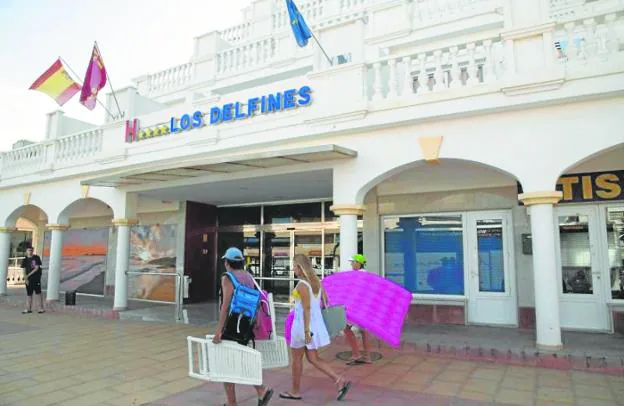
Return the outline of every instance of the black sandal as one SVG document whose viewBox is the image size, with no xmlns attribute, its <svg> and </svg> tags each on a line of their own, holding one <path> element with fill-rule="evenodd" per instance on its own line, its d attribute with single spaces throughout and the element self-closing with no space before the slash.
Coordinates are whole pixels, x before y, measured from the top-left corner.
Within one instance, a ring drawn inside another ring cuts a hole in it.
<svg viewBox="0 0 624 406">
<path fill-rule="evenodd" d="M 270 401 L 274 393 L 275 392 L 271 389 L 267 389 L 263 397 L 258 399 L 258 406 L 266 406 Z"/>
<path fill-rule="evenodd" d="M 352 385 L 353 384 L 349 381 L 345 382 L 342 387 L 338 392 L 337 400 L 339 401 L 343 400 L 346 395 L 350 389 Z"/>
<path fill-rule="evenodd" d="M 31 314 L 32 312 L 32 310 L 24 310 L 23 309 L 22 314 Z"/>
<path fill-rule="evenodd" d="M 288 392 L 281 392 L 279 396 L 280 398 L 290 400 L 302 400 L 302 397 L 300 396 L 295 396 Z"/>
</svg>

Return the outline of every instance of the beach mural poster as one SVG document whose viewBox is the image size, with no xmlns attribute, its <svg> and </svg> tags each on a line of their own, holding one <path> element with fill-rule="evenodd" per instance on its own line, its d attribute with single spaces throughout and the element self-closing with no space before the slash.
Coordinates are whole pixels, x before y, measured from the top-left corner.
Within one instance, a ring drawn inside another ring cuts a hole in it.
<svg viewBox="0 0 624 406">
<path fill-rule="evenodd" d="M 176 225 L 151 225 L 149 226 L 135 226 L 131 228 L 130 243 L 130 252 L 129 271 L 137 272 L 176 273 Z M 129 275 L 128 280 L 128 292 L 129 298 L 174 302 L 176 279 L 170 276 L 138 275 Z"/>
<path fill-rule="evenodd" d="M 108 243 L 110 228 L 73 229 L 68 229 L 63 236 L 62 254 L 59 291 L 63 292 L 75 290 L 80 293 L 103 295 L 104 289 Z M 44 269 L 42 280 L 42 287 L 46 290 L 49 267 L 51 233 L 47 230 L 44 234 L 44 247 L 41 255 Z"/>
</svg>

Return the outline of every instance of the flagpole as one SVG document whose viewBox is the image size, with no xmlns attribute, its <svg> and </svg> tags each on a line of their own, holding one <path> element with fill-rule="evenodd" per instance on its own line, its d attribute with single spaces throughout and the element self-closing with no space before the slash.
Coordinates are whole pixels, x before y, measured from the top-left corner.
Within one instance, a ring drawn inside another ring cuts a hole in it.
<svg viewBox="0 0 624 406">
<path fill-rule="evenodd" d="M 72 74 L 78 78 L 80 78 L 79 77 L 66 61 L 61 57 L 59 55 L 59 58 L 65 66 L 69 69 Z M 96 96 L 96 101 L 99 105 L 103 107 L 113 120 L 115 119 L 115 116 L 108 110 L 104 104 L 99 101 Z M 82 88 L 83 84 L 80 80 L 81 79 L 77 79 L 81 86 Z"/>
<path fill-rule="evenodd" d="M 310 28 L 310 33 L 323 53 L 326 58 L 331 66 L 333 66 L 333 63 L 324 49 L 321 45 L 314 33 Z"/>
<path fill-rule="evenodd" d="M 116 96 L 112 83 L 108 74 L 108 70 L 105 70 L 106 76 L 114 99 L 117 107 L 118 109 L 120 120 L 122 117 L 122 113 L 117 99 Z M 97 41 L 94 41 L 94 45 L 98 52 L 103 63 L 103 59 L 102 54 L 97 44 Z"/>
</svg>

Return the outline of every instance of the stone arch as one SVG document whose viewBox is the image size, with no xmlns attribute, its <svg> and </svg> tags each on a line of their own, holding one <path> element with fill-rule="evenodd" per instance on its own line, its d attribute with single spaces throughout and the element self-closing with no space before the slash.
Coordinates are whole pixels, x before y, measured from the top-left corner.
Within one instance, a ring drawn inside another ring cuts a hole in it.
<svg viewBox="0 0 624 406">
<path fill-rule="evenodd" d="M 362 204 L 368 192 L 385 181 L 390 179 L 407 171 L 417 168 L 433 168 L 426 161 L 421 159 L 394 167 L 390 169 L 363 180 L 356 193 L 356 200 L 357 204 Z M 442 158 L 434 164 L 438 168 L 442 165 L 449 164 L 462 166 L 464 165 L 482 172 L 489 172 L 498 174 L 517 181 L 521 181 L 516 175 L 500 168 L 481 162 L 472 160 L 451 158 Z"/>
<path fill-rule="evenodd" d="M 589 152 L 579 159 L 573 162 L 571 162 L 565 167 L 560 170 L 559 176 L 569 173 L 583 171 L 611 170 L 624 169 L 624 142 L 622 142 L 617 144 Z M 619 165 L 619 167 L 611 167 L 611 166 Z M 603 162 L 598 162 L 599 160 Z"/>
<path fill-rule="evenodd" d="M 70 218 L 75 217 L 78 215 L 84 214 L 83 218 L 94 217 L 109 217 L 112 219 L 114 216 L 114 211 L 110 205 L 103 201 L 96 198 L 87 197 L 77 199 L 66 205 L 60 212 L 57 220 L 59 224 L 70 224 Z"/>
<path fill-rule="evenodd" d="M 18 219 L 21 217 L 23 217 L 35 223 L 39 220 L 43 222 L 44 224 L 48 221 L 49 217 L 47 213 L 43 209 L 36 205 L 30 204 L 25 204 L 27 205 L 22 205 L 12 211 L 4 221 L 4 227 L 16 227 Z"/>
</svg>

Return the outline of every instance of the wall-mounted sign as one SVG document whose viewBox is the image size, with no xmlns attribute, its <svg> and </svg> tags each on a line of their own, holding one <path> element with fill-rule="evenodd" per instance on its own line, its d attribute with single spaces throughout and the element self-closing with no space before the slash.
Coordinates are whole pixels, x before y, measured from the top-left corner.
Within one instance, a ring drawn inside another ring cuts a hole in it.
<svg viewBox="0 0 624 406">
<path fill-rule="evenodd" d="M 312 91 L 309 86 L 303 86 L 298 89 L 292 89 L 258 97 L 253 97 L 244 102 L 227 103 L 221 106 L 214 106 L 207 112 L 197 111 L 177 117 L 171 117 L 168 122 L 144 128 L 140 128 L 138 119 L 126 120 L 125 142 L 134 142 L 170 134 L 176 134 L 210 125 L 216 125 L 228 122 L 249 119 L 259 114 L 265 114 L 289 110 L 310 105 L 312 101 L 311 95 Z"/>
<path fill-rule="evenodd" d="M 603 201 L 607 201 L 624 200 L 624 170 L 573 174 L 561 176 L 558 181 L 555 189 L 563 193 L 562 199 L 558 204 Z M 522 187 L 518 183 L 518 191 L 522 194 Z"/>
</svg>

